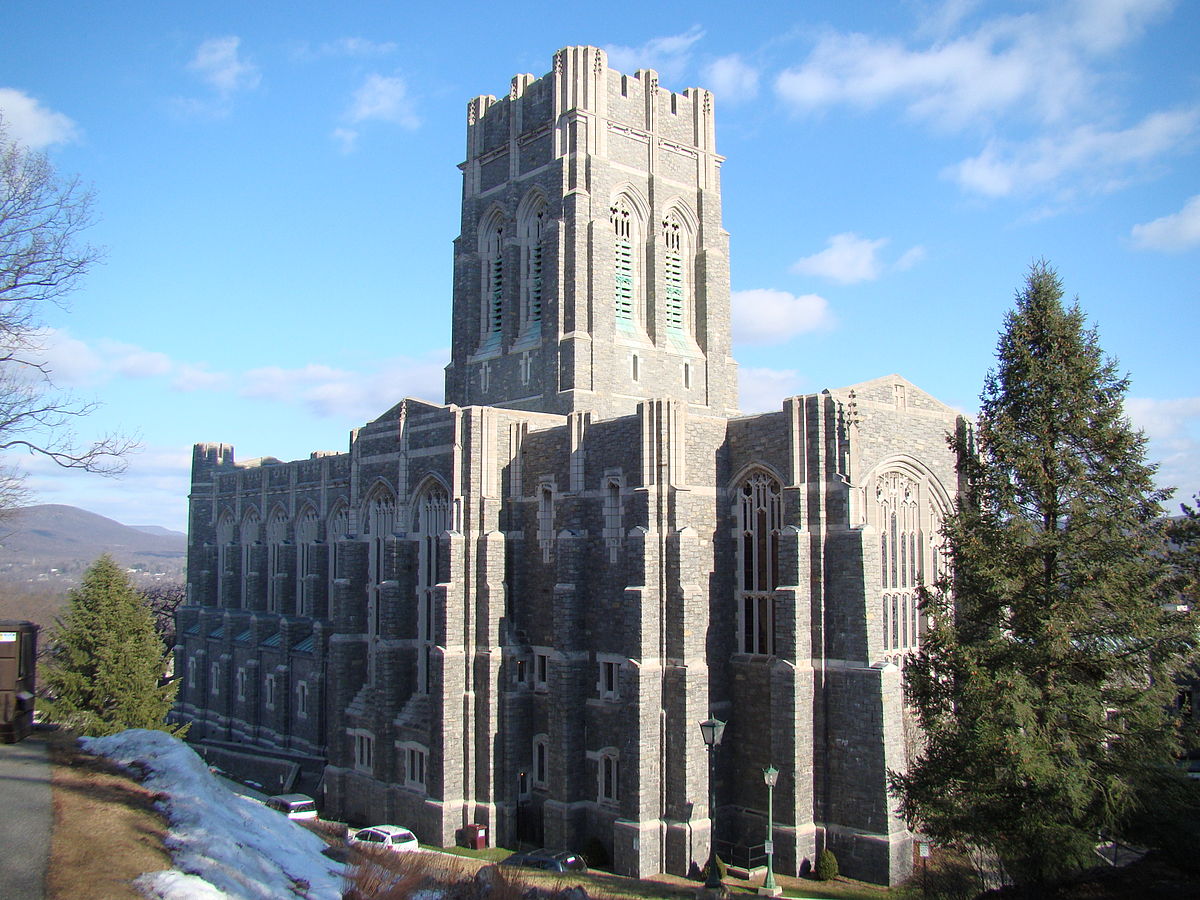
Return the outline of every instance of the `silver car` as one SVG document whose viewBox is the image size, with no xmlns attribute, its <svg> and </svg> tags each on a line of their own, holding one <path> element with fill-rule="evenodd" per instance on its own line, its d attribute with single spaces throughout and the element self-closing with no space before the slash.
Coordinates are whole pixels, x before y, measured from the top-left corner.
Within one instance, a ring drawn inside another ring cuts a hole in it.
<svg viewBox="0 0 1200 900">
<path fill-rule="evenodd" d="M 393 825 L 378 825 L 360 829 L 350 835 L 349 842 L 351 847 L 387 849 L 397 851 L 411 851 L 419 849 L 418 839 L 409 829 Z"/>
</svg>

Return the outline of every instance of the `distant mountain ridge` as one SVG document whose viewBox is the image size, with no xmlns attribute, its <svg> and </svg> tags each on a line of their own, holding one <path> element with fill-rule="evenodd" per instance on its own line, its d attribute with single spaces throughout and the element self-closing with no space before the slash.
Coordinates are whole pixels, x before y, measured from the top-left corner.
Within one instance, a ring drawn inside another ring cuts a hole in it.
<svg viewBox="0 0 1200 900">
<path fill-rule="evenodd" d="M 162 536 L 168 536 L 181 538 L 186 541 L 186 534 L 182 532 L 172 530 L 161 526 L 153 525 L 136 525 L 132 526 L 128 526 L 144 533 Z"/>
<path fill-rule="evenodd" d="M 0 516 L 0 582 L 56 582 L 69 587 L 96 558 L 106 552 L 121 564 L 155 580 L 182 581 L 187 540 L 186 535 L 156 526 L 133 527 L 76 507 L 56 504 L 44 504 L 15 509 Z"/>
</svg>

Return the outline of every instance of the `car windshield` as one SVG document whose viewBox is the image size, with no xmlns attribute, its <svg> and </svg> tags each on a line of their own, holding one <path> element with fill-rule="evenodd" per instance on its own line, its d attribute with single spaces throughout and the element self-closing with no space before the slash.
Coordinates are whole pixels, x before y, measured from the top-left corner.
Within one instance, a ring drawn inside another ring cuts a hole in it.
<svg viewBox="0 0 1200 900">
<path fill-rule="evenodd" d="M 415 836 L 411 832 L 405 831 L 401 831 L 394 834 L 392 839 L 394 843 L 408 842 L 415 840 Z"/>
<path fill-rule="evenodd" d="M 575 855 L 562 857 L 561 861 L 565 869 L 576 870 L 586 868 L 586 865 L 581 858 Z"/>
<path fill-rule="evenodd" d="M 290 810 L 293 812 L 308 812 L 316 810 L 315 802 L 311 801 L 305 801 L 290 804 Z"/>
</svg>

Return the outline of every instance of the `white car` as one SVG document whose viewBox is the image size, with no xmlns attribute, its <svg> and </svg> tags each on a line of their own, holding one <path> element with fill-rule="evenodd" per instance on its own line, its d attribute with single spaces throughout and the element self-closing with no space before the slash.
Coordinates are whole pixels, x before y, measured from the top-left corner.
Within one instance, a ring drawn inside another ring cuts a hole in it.
<svg viewBox="0 0 1200 900">
<path fill-rule="evenodd" d="M 319 816 L 316 804 L 312 797 L 304 794 L 283 794 L 273 796 L 267 799 L 265 805 L 286 815 L 291 819 L 315 819 Z"/>
<path fill-rule="evenodd" d="M 392 825 L 378 825 L 360 829 L 350 835 L 349 842 L 351 847 L 372 848 L 379 848 L 397 851 L 413 851 L 419 849 L 418 839 L 409 829 Z"/>
</svg>

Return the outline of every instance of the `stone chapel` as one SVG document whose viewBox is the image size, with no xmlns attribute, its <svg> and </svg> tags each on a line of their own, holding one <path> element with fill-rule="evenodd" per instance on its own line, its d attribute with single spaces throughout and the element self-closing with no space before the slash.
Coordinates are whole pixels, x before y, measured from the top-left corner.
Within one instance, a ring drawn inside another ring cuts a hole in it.
<svg viewBox="0 0 1200 900">
<path fill-rule="evenodd" d="M 285 463 L 271 458 L 237 462 L 230 444 L 196 444 L 191 475 L 187 602 L 178 613 L 176 721 L 191 723 L 189 741 L 293 762 L 318 778 L 323 815 L 355 824 L 402 823 L 429 844 L 452 844 L 465 824 L 484 824 L 490 844 L 602 849 L 620 874 L 694 873 L 714 840 L 726 855 L 761 853 L 766 833 L 765 766 L 774 765 L 775 871 L 796 874 L 828 845 L 849 876 L 892 884 L 912 871 L 912 839 L 887 792 L 887 771 L 903 769 L 914 738 L 903 709 L 904 658 L 922 639 L 915 588 L 939 568 L 939 523 L 957 494 L 956 464 L 945 437 L 962 424 L 957 413 L 896 374 L 782 401 L 777 412 L 741 416 L 731 343 L 728 233 L 723 229 L 712 95 L 704 89 L 665 90 L 654 71 L 614 72 L 601 48 L 560 49 L 548 74 L 515 76 L 506 97 L 480 96 L 467 103 L 461 232 L 454 242 L 453 337 L 444 404 L 408 398 L 351 433 L 348 450 Z M 708 753 L 697 724 L 712 716 L 728 723 L 714 757 L 711 807 Z"/>
</svg>

